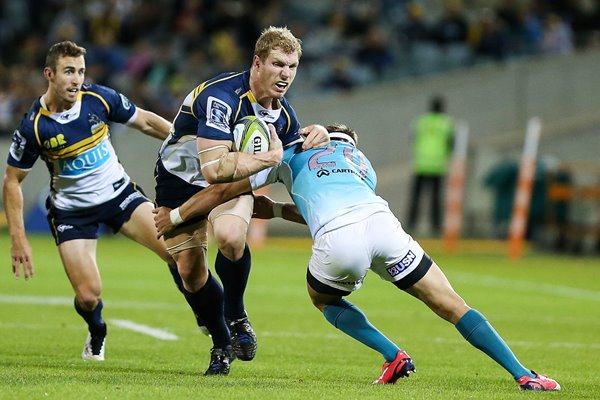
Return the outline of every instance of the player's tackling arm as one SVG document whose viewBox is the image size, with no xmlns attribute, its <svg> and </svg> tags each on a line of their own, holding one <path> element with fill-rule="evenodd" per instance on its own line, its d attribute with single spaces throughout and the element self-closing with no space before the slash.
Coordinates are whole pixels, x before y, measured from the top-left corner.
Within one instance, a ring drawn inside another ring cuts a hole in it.
<svg viewBox="0 0 600 400">
<path fill-rule="evenodd" d="M 172 125 L 169 121 L 152 112 L 137 107 L 137 115 L 135 119 L 128 124 L 131 127 L 136 129 L 149 136 L 163 140 L 167 137 Z"/>
<path fill-rule="evenodd" d="M 248 178 L 236 182 L 211 185 L 197 193 L 179 207 L 172 210 L 165 207 L 158 207 L 152 212 L 155 214 L 154 219 L 159 238 L 166 233 L 170 232 L 176 226 L 191 218 L 208 214 L 213 208 L 243 193 L 251 192 L 252 188 Z"/>
<path fill-rule="evenodd" d="M 230 151 L 232 142 L 202 138 L 197 139 L 198 152 L 203 176 L 211 184 L 218 183 L 239 181 L 269 167 L 275 166 L 281 161 L 283 152 L 282 148 L 282 144 L 273 126 L 269 124 L 270 136 L 269 152 L 251 155 L 244 153 Z"/>
<path fill-rule="evenodd" d="M 7 166 L 4 178 L 3 187 L 3 199 L 9 230 L 11 241 L 11 261 L 13 273 L 17 279 L 20 277 L 20 270 L 22 264 L 24 275 L 26 280 L 33 276 L 34 272 L 34 267 L 31 247 L 26 235 L 24 224 L 23 211 L 23 196 L 21 184 L 29 172 L 15 168 L 11 166 Z"/>
<path fill-rule="evenodd" d="M 261 195 L 255 195 L 254 199 L 253 218 L 266 219 L 271 219 L 277 217 L 290 221 L 305 224 L 307 224 L 294 203 L 290 203 L 276 202 L 267 196 Z"/>
</svg>

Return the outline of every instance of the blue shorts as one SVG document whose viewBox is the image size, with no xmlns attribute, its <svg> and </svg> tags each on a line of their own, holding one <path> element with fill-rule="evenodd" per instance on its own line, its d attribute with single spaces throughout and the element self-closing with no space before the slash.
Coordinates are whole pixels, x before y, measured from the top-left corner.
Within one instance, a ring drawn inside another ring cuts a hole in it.
<svg viewBox="0 0 600 400">
<path fill-rule="evenodd" d="M 114 198 L 100 205 L 83 209 L 75 210 L 62 210 L 49 205 L 49 200 L 46 201 L 46 207 L 48 212 L 47 217 L 51 231 L 57 245 L 66 241 L 78 239 L 97 239 L 100 224 L 104 224 L 110 227 L 114 233 L 117 233 L 121 228 L 130 218 L 135 209 L 141 204 L 150 201 L 145 195 L 142 189 L 134 183 L 130 182 L 122 192 Z"/>
</svg>

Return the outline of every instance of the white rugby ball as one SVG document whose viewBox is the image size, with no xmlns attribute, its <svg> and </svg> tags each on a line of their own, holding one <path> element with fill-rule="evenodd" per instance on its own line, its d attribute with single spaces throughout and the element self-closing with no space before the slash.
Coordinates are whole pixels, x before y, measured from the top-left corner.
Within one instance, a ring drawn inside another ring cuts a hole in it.
<svg viewBox="0 0 600 400">
<path fill-rule="evenodd" d="M 269 138 L 270 136 L 268 127 L 266 123 L 254 115 L 242 117 L 235 126 L 233 133 L 235 146 L 239 152 L 243 152 L 249 154 L 254 154 L 266 152 L 269 150 Z"/>
</svg>

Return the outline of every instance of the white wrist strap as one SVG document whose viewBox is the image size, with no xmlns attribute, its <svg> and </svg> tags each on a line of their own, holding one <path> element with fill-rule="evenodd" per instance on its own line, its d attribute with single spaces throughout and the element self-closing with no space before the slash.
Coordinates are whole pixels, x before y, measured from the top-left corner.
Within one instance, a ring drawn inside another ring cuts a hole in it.
<svg viewBox="0 0 600 400">
<path fill-rule="evenodd" d="M 278 218 L 282 218 L 282 214 L 283 206 L 286 204 L 282 202 L 274 202 L 273 205 L 273 216 Z"/>
<path fill-rule="evenodd" d="M 176 208 L 170 211 L 170 219 L 173 226 L 176 226 L 184 222 L 179 212 L 179 208 Z"/>
</svg>

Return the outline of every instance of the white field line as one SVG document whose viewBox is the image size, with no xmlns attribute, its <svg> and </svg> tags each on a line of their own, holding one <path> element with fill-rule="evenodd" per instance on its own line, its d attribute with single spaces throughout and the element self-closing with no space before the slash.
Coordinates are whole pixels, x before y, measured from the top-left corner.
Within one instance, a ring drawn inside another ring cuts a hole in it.
<svg viewBox="0 0 600 400">
<path fill-rule="evenodd" d="M 6 295 L 0 294 L 0 304 L 25 304 L 53 306 L 68 306 L 73 307 L 73 297 L 43 296 L 17 295 Z M 182 299 L 181 303 L 167 303 L 153 302 L 131 301 L 119 301 L 103 300 L 103 302 L 106 307 L 118 309 L 163 310 L 186 309 L 185 301 Z"/>
<path fill-rule="evenodd" d="M 466 273 L 452 273 L 452 277 L 451 281 L 459 281 L 467 283 L 472 283 L 483 286 L 513 290 L 539 293 L 546 294 L 556 297 L 560 297 L 572 299 L 583 300 L 600 301 L 600 292 L 596 291 L 570 287 L 567 286 L 537 283 L 529 281 L 518 280 L 488 276 L 484 276 Z"/>
<path fill-rule="evenodd" d="M 128 320 L 110 319 L 109 323 L 118 327 L 136 332 L 150 336 L 160 340 L 173 341 L 178 340 L 178 337 L 174 334 L 162 329 L 154 328 Z"/>
</svg>

